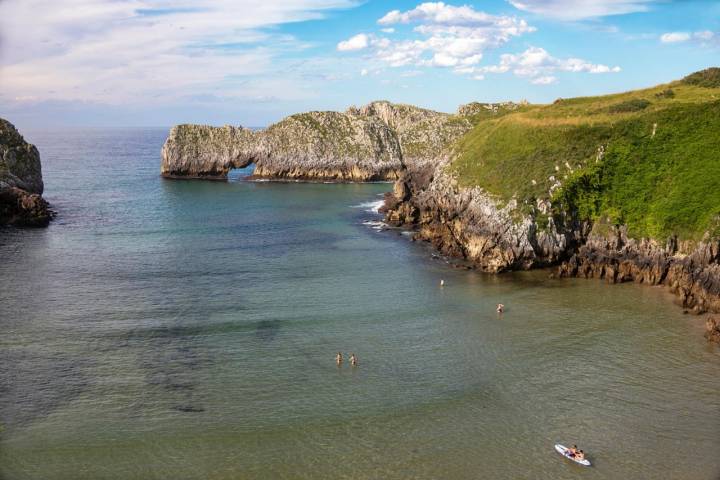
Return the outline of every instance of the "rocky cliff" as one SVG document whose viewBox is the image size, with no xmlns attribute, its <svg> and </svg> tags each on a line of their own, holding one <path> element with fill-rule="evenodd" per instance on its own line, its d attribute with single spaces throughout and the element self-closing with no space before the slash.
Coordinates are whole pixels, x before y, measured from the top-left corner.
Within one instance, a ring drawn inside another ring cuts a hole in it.
<svg viewBox="0 0 720 480">
<path fill-rule="evenodd" d="M 239 127 L 216 127 L 192 125 L 174 126 L 162 150 L 161 174 L 166 177 L 185 178 L 226 178 L 229 170 L 255 164 L 254 176 L 259 178 L 296 180 L 355 181 L 396 180 L 403 170 L 448 157 L 453 142 L 471 128 L 471 123 L 463 117 L 387 102 L 375 102 L 360 108 L 352 107 L 345 112 L 310 112 L 290 116 L 262 131 L 253 131 Z"/>
<path fill-rule="evenodd" d="M 603 279 L 611 283 L 632 281 L 652 285 L 664 285 L 677 294 L 681 306 L 691 313 L 720 312 L 720 165 L 717 130 L 720 126 L 719 75 L 700 72 L 699 77 L 711 79 L 700 87 L 686 80 L 645 90 L 606 97 L 560 100 L 549 106 L 518 104 L 469 104 L 459 111 L 476 125 L 456 143 L 451 157 L 420 171 L 404 171 L 382 208 L 389 223 L 414 228 L 416 239 L 428 241 L 445 254 L 463 259 L 465 263 L 488 272 L 556 266 L 555 275 Z M 708 320 L 708 339 L 720 339 L 720 323 L 716 319 Z"/>
<path fill-rule="evenodd" d="M 556 227 L 550 218 L 550 224 L 541 229 L 533 215 L 520 215 L 516 200 L 505 204 L 479 187 L 465 188 L 460 187 L 457 178 L 447 172 L 444 163 L 431 170 L 416 172 L 407 172 L 396 182 L 392 193 L 387 194 L 383 209 L 389 222 L 394 225 L 411 227 L 416 230 L 415 238 L 426 241 L 445 254 L 464 259 L 483 271 L 495 273 L 511 270 L 536 268 L 552 265 L 563 259 L 569 250 L 582 241 L 587 225 L 579 224 L 570 229 Z"/>
<path fill-rule="evenodd" d="M 46 226 L 51 218 L 51 212 L 47 203 L 41 196 L 44 187 L 42 178 L 40 157 L 36 147 L 26 142 L 13 125 L 0 117 L 0 224 L 11 224 L 23 226 Z"/>
</svg>

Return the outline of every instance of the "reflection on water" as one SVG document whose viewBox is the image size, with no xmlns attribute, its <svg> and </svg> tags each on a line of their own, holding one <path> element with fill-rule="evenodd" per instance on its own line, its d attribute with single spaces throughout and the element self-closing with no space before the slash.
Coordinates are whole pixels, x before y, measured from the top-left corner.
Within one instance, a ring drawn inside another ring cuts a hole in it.
<svg viewBox="0 0 720 480">
<path fill-rule="evenodd" d="M 578 280 L 548 280 L 546 271 L 494 276 L 453 269 L 422 245 L 411 243 L 398 233 L 372 229 L 377 217 L 370 207 L 388 185 L 335 185 L 162 181 L 157 175 L 158 154 L 165 131 L 129 129 L 30 133 L 43 155 L 48 198 L 60 211 L 60 219 L 47 230 L 0 230 L 0 423 L 0 479 L 38 479 L 437 478 L 658 478 L 703 479 L 720 477 L 719 353 L 702 339 L 702 319 L 682 315 L 664 289 Z M 566 461 L 552 449 L 557 442 L 582 446 L 595 466 L 587 470 Z M 360 367 L 335 366 L 336 351 L 359 354 Z M 504 315 L 494 313 L 496 303 L 506 304 Z"/>
</svg>

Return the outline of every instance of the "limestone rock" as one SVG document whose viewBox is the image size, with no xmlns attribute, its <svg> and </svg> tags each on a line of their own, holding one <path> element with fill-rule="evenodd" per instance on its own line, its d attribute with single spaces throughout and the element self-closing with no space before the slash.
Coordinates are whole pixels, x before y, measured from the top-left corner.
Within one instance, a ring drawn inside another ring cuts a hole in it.
<svg viewBox="0 0 720 480">
<path fill-rule="evenodd" d="M 708 340 L 713 342 L 720 343 L 720 321 L 716 318 L 712 317 L 708 317 L 706 321 L 706 329 L 705 336 Z"/>
<path fill-rule="evenodd" d="M 241 127 L 216 127 L 192 125 L 181 125 L 173 127 L 162 151 L 161 175 L 168 177 L 205 178 L 225 178 L 231 168 L 242 168 L 254 162 L 256 177 L 276 179 L 351 181 L 396 180 L 404 169 L 416 169 L 449 157 L 453 142 L 472 127 L 468 120 L 451 115 L 415 107 L 384 102 L 374 102 L 361 108 L 352 107 L 345 112 L 310 112 L 290 116 L 264 130 L 255 132 Z"/>
<path fill-rule="evenodd" d="M 563 257 L 569 245 L 575 243 L 580 234 L 574 231 L 559 231 L 551 224 L 548 230 L 540 230 L 533 217 L 526 217 L 519 221 L 514 204 L 501 205 L 498 201 L 479 188 L 460 188 L 455 180 L 445 169 L 443 164 L 439 164 L 433 171 L 408 172 L 396 183 L 393 194 L 387 197 L 384 210 L 387 221 L 397 225 L 411 225 L 417 230 L 416 238 L 428 241 L 445 254 L 462 258 L 482 270 L 495 273 L 515 269 L 526 269 L 554 264 Z"/>
<path fill-rule="evenodd" d="M 43 226 L 47 225 L 52 215 L 47 203 L 41 196 L 44 187 L 42 177 L 40 157 L 36 147 L 26 142 L 14 126 L 6 120 L 0 118 L 0 224 L 11 224 L 31 226 Z"/>
</svg>

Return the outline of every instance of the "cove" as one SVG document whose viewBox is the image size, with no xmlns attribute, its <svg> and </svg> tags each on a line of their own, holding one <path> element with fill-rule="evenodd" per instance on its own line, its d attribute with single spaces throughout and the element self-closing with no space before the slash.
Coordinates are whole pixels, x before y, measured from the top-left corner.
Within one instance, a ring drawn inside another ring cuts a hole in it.
<svg viewBox="0 0 720 480">
<path fill-rule="evenodd" d="M 175 182 L 157 178 L 157 156 L 167 129 L 31 130 L 24 135 L 42 151 L 47 197 L 59 214 L 47 230 L 0 230 L 0 331 L 0 478 L 15 479 L 349 478 L 611 478 L 715 478 L 719 473 L 718 350 L 702 338 L 702 324 L 673 305 L 667 290 L 631 284 L 615 285 L 580 279 L 548 280 L 546 271 L 493 275 L 454 269 L 421 244 L 409 242 L 394 231 L 377 232 L 367 224 L 380 219 L 368 209 L 390 188 L 387 184 L 283 184 L 242 182 Z M 580 471 L 552 451 L 556 442 L 577 443 L 587 451 L 595 467 Z M 334 353 L 358 354 L 360 368 L 335 367 Z M 493 310 L 500 301 L 508 308 L 501 318 Z"/>
</svg>

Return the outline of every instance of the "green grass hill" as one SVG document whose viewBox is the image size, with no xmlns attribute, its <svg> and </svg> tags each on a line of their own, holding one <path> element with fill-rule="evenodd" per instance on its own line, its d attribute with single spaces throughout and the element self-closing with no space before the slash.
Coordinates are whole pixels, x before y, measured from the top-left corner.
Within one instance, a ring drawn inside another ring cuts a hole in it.
<svg viewBox="0 0 720 480">
<path fill-rule="evenodd" d="M 525 105 L 501 116 L 478 118 L 473 129 L 458 142 L 455 159 L 449 167 L 458 177 L 462 186 L 480 186 L 503 202 L 515 197 L 524 213 L 534 211 L 537 199 L 551 199 L 555 212 L 572 212 L 581 220 L 589 219 L 596 224 L 626 224 L 632 236 L 663 240 L 674 233 L 687 240 L 698 240 L 708 231 L 714 236 L 720 235 L 720 68 L 711 68 L 690 75 L 681 80 L 647 89 L 596 97 L 560 99 L 549 105 Z"/>
</svg>

